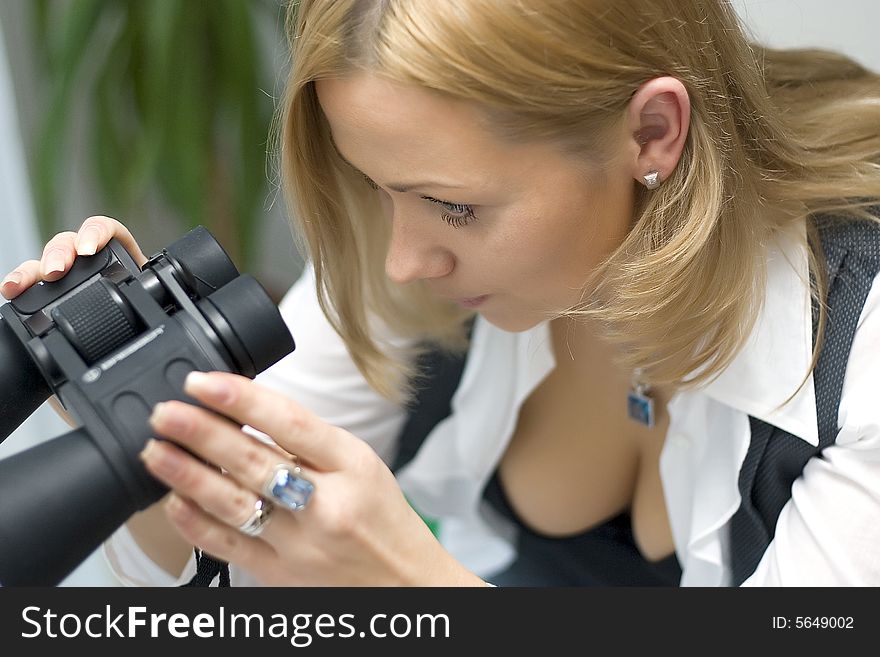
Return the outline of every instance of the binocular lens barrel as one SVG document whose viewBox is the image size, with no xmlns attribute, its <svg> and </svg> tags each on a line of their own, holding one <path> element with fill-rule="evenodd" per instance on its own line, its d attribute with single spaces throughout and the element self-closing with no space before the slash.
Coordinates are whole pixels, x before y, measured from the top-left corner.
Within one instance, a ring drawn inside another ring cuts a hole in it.
<svg viewBox="0 0 880 657">
<path fill-rule="evenodd" d="M 0 377 L 0 442 L 20 425 L 52 394 L 51 390 L 30 356 L 5 320 L 0 316 L 0 365 L 7 376 Z"/>
<path fill-rule="evenodd" d="M 199 297 L 206 297 L 236 279 L 239 273 L 234 263 L 218 241 L 203 227 L 199 226 L 169 245 L 164 251 L 176 262 L 185 278 L 185 284 L 195 291 Z"/>
<path fill-rule="evenodd" d="M 246 376 L 253 377 L 291 352 L 295 346 L 288 328 L 277 316 L 276 306 L 259 282 L 249 275 L 243 274 L 198 303 L 200 309 L 212 324 L 235 361 L 240 373 Z M 256 318 L 266 318 L 274 321 L 256 321 Z"/>
<path fill-rule="evenodd" d="M 120 493 L 122 484 L 85 431 L 78 429 L 0 461 L 0 574 L 0 586 L 27 585 L 55 586 L 92 552 L 135 511 L 126 495 Z"/>
</svg>

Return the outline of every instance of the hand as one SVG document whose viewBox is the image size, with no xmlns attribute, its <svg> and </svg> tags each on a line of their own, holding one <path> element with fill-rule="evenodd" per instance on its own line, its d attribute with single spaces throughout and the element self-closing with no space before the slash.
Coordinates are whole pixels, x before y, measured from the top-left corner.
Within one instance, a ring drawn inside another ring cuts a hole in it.
<svg viewBox="0 0 880 657">
<path fill-rule="evenodd" d="M 179 534 L 208 553 L 244 568 L 264 584 L 287 586 L 486 585 L 449 555 L 406 501 L 392 473 L 367 444 L 342 429 L 330 425 L 282 395 L 234 373 L 191 373 L 183 391 L 217 413 L 178 401 L 169 401 L 157 406 L 150 421 L 155 432 L 224 470 L 224 475 L 166 440 L 152 440 L 141 455 L 149 471 L 173 490 L 165 510 Z M 305 477 L 316 487 L 306 507 L 293 512 L 277 505 L 259 537 L 246 536 L 237 529 L 250 517 L 261 491 L 276 465 L 287 460 L 277 449 L 240 430 L 244 423 L 270 436 L 287 453 L 297 455 Z"/>
<path fill-rule="evenodd" d="M 56 234 L 45 246 L 40 260 L 28 260 L 23 262 L 5 276 L 0 284 L 0 293 L 7 300 L 13 299 L 41 280 L 56 281 L 66 275 L 77 255 L 92 255 L 102 248 L 115 236 L 129 252 L 138 266 L 142 266 L 147 260 L 128 229 L 115 219 L 103 216 L 91 216 L 84 221 L 78 232 L 67 231 Z M 77 426 L 53 394 L 49 401 L 52 408 L 71 426 Z"/>
<path fill-rule="evenodd" d="M 42 280 L 51 282 L 61 279 L 68 271 L 77 255 L 92 255 L 102 248 L 113 238 L 117 238 L 129 252 L 138 266 L 142 266 L 147 260 L 128 229 L 115 219 L 102 216 L 91 216 L 84 221 L 78 232 L 68 231 L 56 234 L 45 246 L 40 260 L 26 260 L 6 275 L 0 285 L 0 293 L 8 300 L 16 297 L 36 283 Z"/>
</svg>

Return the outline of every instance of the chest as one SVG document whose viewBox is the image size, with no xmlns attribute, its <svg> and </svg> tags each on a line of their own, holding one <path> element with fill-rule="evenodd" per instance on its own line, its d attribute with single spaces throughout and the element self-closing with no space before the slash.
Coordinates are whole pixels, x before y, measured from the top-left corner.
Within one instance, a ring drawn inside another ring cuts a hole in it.
<svg viewBox="0 0 880 657">
<path fill-rule="evenodd" d="M 673 546 L 666 513 L 659 473 L 659 458 L 668 424 L 663 397 L 655 398 L 656 424 L 652 429 L 633 421 L 627 414 L 627 396 L 631 381 L 617 368 L 583 351 L 571 357 L 564 335 L 554 332 L 554 346 L 558 365 L 532 393 L 520 408 L 514 433 L 499 466 L 499 476 L 509 501 L 523 522 L 544 535 L 565 536 L 580 533 L 624 511 L 629 511 L 637 543 L 646 557 L 661 558 L 671 553 Z"/>
</svg>

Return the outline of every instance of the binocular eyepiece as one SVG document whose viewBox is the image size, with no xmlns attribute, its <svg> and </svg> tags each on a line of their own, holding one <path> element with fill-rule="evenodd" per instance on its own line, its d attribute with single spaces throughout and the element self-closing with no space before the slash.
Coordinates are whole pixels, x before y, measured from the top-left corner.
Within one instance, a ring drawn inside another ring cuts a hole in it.
<svg viewBox="0 0 880 657">
<path fill-rule="evenodd" d="M 80 425 L 77 429 L 0 461 L 0 585 L 56 585 L 135 512 L 158 501 L 168 489 L 150 476 L 137 456 L 152 434 L 147 420 L 155 403 L 176 399 L 199 405 L 183 391 L 183 381 L 190 371 L 229 371 L 252 378 L 294 350 L 294 341 L 274 302 L 254 277 L 240 274 L 222 247 L 204 227 L 198 227 L 150 258 L 141 269 L 116 239 L 95 255 L 78 257 L 67 275 L 55 282 L 40 282 L 0 308 L 0 442 L 6 438 L 53 393 Z"/>
</svg>

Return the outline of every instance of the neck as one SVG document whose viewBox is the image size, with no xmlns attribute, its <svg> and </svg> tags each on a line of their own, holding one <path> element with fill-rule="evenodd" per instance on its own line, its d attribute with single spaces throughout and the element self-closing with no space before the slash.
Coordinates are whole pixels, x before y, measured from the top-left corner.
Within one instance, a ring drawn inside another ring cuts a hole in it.
<svg viewBox="0 0 880 657">
<path fill-rule="evenodd" d="M 551 321 L 550 325 L 555 357 L 558 365 L 573 369 L 580 376 L 593 378 L 597 377 L 620 390 L 622 394 L 629 390 L 635 377 L 632 370 L 621 365 L 622 360 L 619 348 L 604 338 L 598 325 L 590 319 L 561 317 Z M 662 387 L 653 386 L 650 393 L 653 397 L 663 400 L 669 399 L 669 391 Z"/>
</svg>

